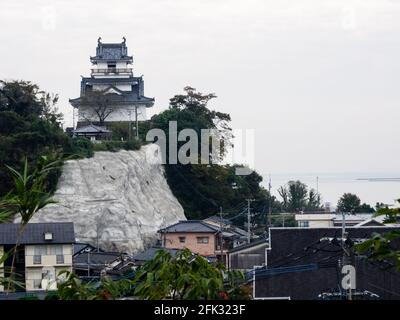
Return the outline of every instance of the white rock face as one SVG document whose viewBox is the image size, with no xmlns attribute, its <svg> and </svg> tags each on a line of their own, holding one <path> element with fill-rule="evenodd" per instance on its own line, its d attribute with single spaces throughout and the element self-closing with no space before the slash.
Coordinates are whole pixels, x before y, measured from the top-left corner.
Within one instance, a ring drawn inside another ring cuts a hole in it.
<svg viewBox="0 0 400 320">
<path fill-rule="evenodd" d="M 77 241 L 87 242 L 96 245 L 98 239 L 100 248 L 122 252 L 134 253 L 155 242 L 157 235 L 157 230 L 182 220 L 186 220 L 183 209 L 172 193 L 164 176 L 164 170 L 161 164 L 161 155 L 156 145 L 148 145 L 143 147 L 138 151 L 96 152 L 93 158 L 67 161 L 64 166 L 54 198 L 59 203 L 46 206 L 36 214 L 31 222 L 74 222 Z"/>
</svg>

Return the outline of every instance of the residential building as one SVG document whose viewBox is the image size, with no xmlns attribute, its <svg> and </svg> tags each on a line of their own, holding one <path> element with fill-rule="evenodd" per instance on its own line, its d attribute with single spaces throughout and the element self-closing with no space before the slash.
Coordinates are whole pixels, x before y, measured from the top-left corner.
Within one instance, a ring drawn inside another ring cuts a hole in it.
<svg viewBox="0 0 400 320">
<path fill-rule="evenodd" d="M 199 220 L 189 220 L 187 221 L 180 221 L 177 223 L 166 228 L 159 230 L 161 236 L 162 246 L 168 249 L 188 249 L 194 253 L 207 257 L 212 256 L 216 256 L 216 252 L 219 244 L 218 236 L 220 233 L 219 228 Z"/>
<path fill-rule="evenodd" d="M 147 262 L 155 258 L 156 255 L 159 250 L 166 250 L 173 256 L 175 256 L 178 251 L 179 253 L 179 249 L 172 249 L 154 246 L 149 248 L 142 252 L 138 253 L 134 255 L 132 260 L 133 260 L 135 265 L 138 266 L 142 265 Z"/>
<path fill-rule="evenodd" d="M 355 269 L 354 279 L 356 279 L 355 288 L 351 293 L 354 299 L 400 299 L 400 272 L 388 262 L 380 262 L 368 260 L 365 256 L 358 255 L 354 248 L 354 244 L 363 242 L 375 233 L 384 233 L 398 228 L 382 226 L 375 227 L 346 227 L 344 235 L 341 227 L 316 228 L 270 228 L 269 245 L 266 251 L 265 265 L 255 269 L 255 273 L 253 285 L 255 299 L 282 299 L 303 300 L 326 299 L 343 299 L 350 293 L 342 287 L 343 274 L 342 273 L 342 265 L 352 265 Z M 394 250 L 400 248 L 400 241 L 393 241 L 392 245 Z"/>
<path fill-rule="evenodd" d="M 163 229 L 159 230 L 161 237 L 161 245 L 168 249 L 182 249 L 187 248 L 194 253 L 211 259 L 214 257 L 228 265 L 228 251 L 233 248 L 241 245 L 247 242 L 247 232 L 232 225 L 230 221 L 225 219 L 222 220 L 218 217 L 213 216 L 204 220 L 194 220 L 182 221 Z"/>
<path fill-rule="evenodd" d="M 112 252 L 108 252 L 93 250 L 88 247 L 86 249 L 82 249 L 75 253 L 73 257 L 73 269 L 76 274 L 82 278 L 97 278 L 104 274 L 106 274 L 113 271 L 117 271 L 123 267 L 124 267 L 127 262 L 131 261 L 130 257 L 126 253 Z"/>
<path fill-rule="evenodd" d="M 373 214 L 369 213 L 360 213 L 352 214 L 346 213 L 343 220 L 343 216 L 341 213 L 317 212 L 305 212 L 294 215 L 297 222 L 298 227 L 307 228 L 316 228 L 337 227 L 342 226 L 343 222 L 347 228 L 348 227 L 357 225 L 365 221 L 372 219 Z M 382 223 L 384 217 L 377 217 L 373 219 L 378 223 Z"/>
<path fill-rule="evenodd" d="M 83 134 L 92 135 L 94 132 L 93 128 L 85 128 L 92 124 L 101 126 L 116 122 L 128 122 L 135 121 L 137 128 L 138 121 L 142 121 L 146 120 L 146 109 L 152 107 L 154 103 L 154 98 L 149 98 L 144 95 L 144 81 L 142 76 L 138 77 L 134 76 L 132 68 L 133 57 L 128 54 L 128 50 L 125 37 L 121 43 L 103 43 L 99 37 L 96 51 L 96 55 L 89 58 L 93 66 L 90 77 L 82 77 L 81 84 L 80 97 L 69 100 L 73 107 L 78 110 L 77 128 L 81 130 L 74 133 L 79 134 Z M 95 91 L 104 94 L 104 101 L 94 106 L 88 103 L 86 97 Z M 109 133 L 101 129 L 100 135 L 108 134 Z"/>
<path fill-rule="evenodd" d="M 53 290 L 57 288 L 57 278 L 62 270 L 72 271 L 72 250 L 75 239 L 73 223 L 29 223 L 25 228 L 20 238 L 14 264 L 16 279 L 25 284 L 25 291 L 49 290 Z M 20 228 L 20 224 L 0 224 L 0 253 L 12 251 L 16 244 Z M 9 257 L 4 263 L 0 276 L 8 277 L 12 264 L 12 257 Z M 0 287 L 0 291 L 4 291 L 5 288 Z"/>
<path fill-rule="evenodd" d="M 262 238 L 248 244 L 244 244 L 231 249 L 228 252 L 228 269 L 232 269 L 244 271 L 252 270 L 256 266 L 261 266 L 265 264 L 266 256 L 266 250 L 269 245 L 267 239 Z"/>
</svg>

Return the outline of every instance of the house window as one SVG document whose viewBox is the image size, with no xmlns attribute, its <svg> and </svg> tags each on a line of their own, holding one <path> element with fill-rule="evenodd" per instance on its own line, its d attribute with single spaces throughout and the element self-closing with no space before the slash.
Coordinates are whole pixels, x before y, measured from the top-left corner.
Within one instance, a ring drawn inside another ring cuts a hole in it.
<svg viewBox="0 0 400 320">
<path fill-rule="evenodd" d="M 209 237 L 197 237 L 197 243 L 200 244 L 205 244 L 209 243 Z"/>
<path fill-rule="evenodd" d="M 179 242 L 181 243 L 185 243 L 186 239 L 186 237 L 182 236 L 183 237 L 179 237 Z"/>
<path fill-rule="evenodd" d="M 49 232 L 46 232 L 44 235 L 44 239 L 47 240 L 53 240 L 53 233 Z"/>
<path fill-rule="evenodd" d="M 59 254 L 57 255 L 56 256 L 56 263 L 59 264 L 64 264 L 64 255 L 60 254 L 62 255 Z"/>
<path fill-rule="evenodd" d="M 34 255 L 33 258 L 33 264 L 41 264 L 41 255 Z"/>
<path fill-rule="evenodd" d="M 309 221 L 303 220 L 305 221 L 299 221 L 299 227 L 308 228 L 309 226 Z"/>
<path fill-rule="evenodd" d="M 33 288 L 36 289 L 41 289 L 41 281 L 43 280 L 39 279 L 34 279 L 33 282 Z"/>
</svg>

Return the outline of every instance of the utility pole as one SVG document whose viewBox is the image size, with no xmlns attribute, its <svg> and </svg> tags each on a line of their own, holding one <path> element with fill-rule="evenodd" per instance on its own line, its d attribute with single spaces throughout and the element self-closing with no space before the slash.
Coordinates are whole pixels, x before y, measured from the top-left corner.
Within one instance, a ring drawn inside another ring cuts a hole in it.
<svg viewBox="0 0 400 320">
<path fill-rule="evenodd" d="M 131 134 L 132 126 L 131 121 L 132 123 L 131 118 L 131 111 L 129 108 L 128 112 L 129 116 L 128 131 L 128 142 L 132 141 L 131 140 Z"/>
<path fill-rule="evenodd" d="M 135 105 L 135 113 L 136 129 L 136 139 L 139 139 L 139 133 L 138 129 L 139 131 L 138 124 L 138 118 L 137 105 Z"/>
<path fill-rule="evenodd" d="M 269 229 L 271 226 L 271 222 L 272 222 L 271 218 L 272 212 L 272 202 L 271 187 L 272 189 L 271 182 L 271 175 L 269 175 L 269 183 L 268 187 L 269 195 L 269 203 L 268 220 L 268 225 Z"/>
<path fill-rule="evenodd" d="M 345 212 L 341 212 L 342 214 L 342 241 L 341 243 L 343 252 L 342 261 L 342 267 L 351 263 L 350 252 L 348 252 L 345 246 L 345 241 L 347 237 L 346 226 L 346 216 Z M 349 286 L 347 296 L 347 298 L 348 300 L 352 300 L 352 289 L 350 284 Z"/>
<path fill-rule="evenodd" d="M 223 262 L 223 225 L 222 221 L 223 213 L 222 207 L 220 207 L 220 250 L 221 258 L 221 262 Z"/>
<path fill-rule="evenodd" d="M 252 242 L 251 241 L 251 210 L 250 206 L 251 202 L 256 201 L 253 199 L 246 199 L 248 204 L 247 221 L 247 225 L 248 239 L 248 243 Z"/>
</svg>

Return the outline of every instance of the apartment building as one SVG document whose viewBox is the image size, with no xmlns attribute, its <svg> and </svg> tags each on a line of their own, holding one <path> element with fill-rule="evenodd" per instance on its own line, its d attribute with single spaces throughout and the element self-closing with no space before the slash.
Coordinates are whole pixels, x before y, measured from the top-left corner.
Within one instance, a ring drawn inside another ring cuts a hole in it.
<svg viewBox="0 0 400 320">
<path fill-rule="evenodd" d="M 31 223 L 26 226 L 20 238 L 14 265 L 16 278 L 19 282 L 24 284 L 26 291 L 53 290 L 57 289 L 57 278 L 60 272 L 64 270 L 72 271 L 72 266 L 73 244 L 75 241 L 74 228 L 73 223 L 65 222 L 67 223 Z M 0 224 L 0 257 L 6 252 L 11 252 L 16 245 L 20 226 L 19 224 Z M 12 257 L 10 256 L 5 260 L 3 265 L 0 265 L 0 277 L 8 277 L 12 264 Z M 0 292 L 5 290 L 6 288 L 0 286 Z"/>
</svg>

